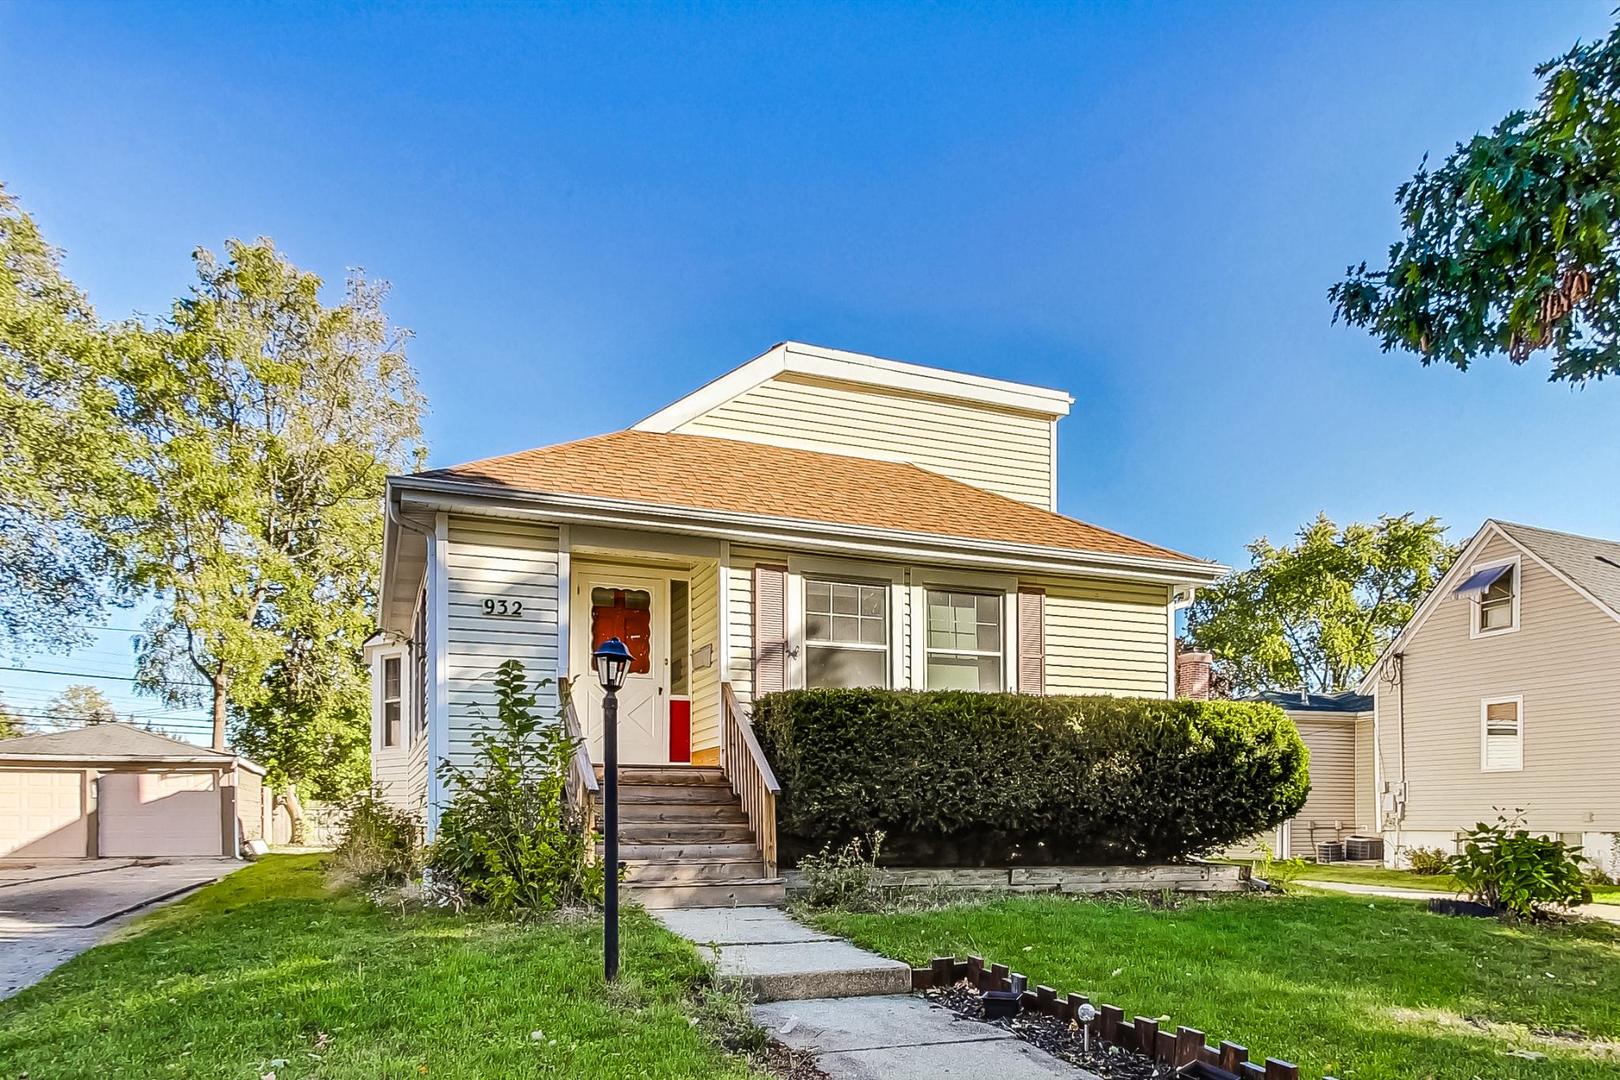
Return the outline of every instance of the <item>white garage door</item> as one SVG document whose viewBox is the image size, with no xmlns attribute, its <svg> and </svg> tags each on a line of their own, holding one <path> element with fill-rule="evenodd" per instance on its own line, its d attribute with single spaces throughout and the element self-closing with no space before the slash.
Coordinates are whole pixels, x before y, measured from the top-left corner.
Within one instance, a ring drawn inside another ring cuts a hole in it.
<svg viewBox="0 0 1620 1080">
<path fill-rule="evenodd" d="M 84 857 L 87 851 L 87 825 L 82 802 L 82 773 L 77 770 L 8 770 L 0 770 L 0 857 L 42 858 L 47 857 Z"/>
<path fill-rule="evenodd" d="M 218 856 L 222 854 L 222 812 L 216 774 L 210 771 L 107 772 L 98 780 L 99 853 L 104 857 L 165 856 Z"/>
</svg>

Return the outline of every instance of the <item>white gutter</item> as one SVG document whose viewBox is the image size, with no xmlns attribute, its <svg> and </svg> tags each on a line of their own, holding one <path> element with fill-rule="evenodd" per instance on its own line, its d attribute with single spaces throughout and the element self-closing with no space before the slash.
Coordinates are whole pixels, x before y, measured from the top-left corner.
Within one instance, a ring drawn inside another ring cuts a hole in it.
<svg viewBox="0 0 1620 1080">
<path fill-rule="evenodd" d="M 554 493 L 495 490 L 484 484 L 435 478 L 389 477 L 390 492 L 426 492 L 429 497 L 412 497 L 411 502 L 422 509 L 455 512 L 487 512 L 493 503 L 512 514 L 554 521 L 612 523 L 620 526 L 746 541 L 763 545 L 786 544 L 881 557 L 915 556 L 920 552 L 953 562 L 1018 569 L 1088 575 L 1176 585 L 1206 584 L 1220 579 L 1229 569 L 1217 563 L 1116 554 L 1002 542 L 763 515 L 669 506 L 661 504 Z"/>
</svg>

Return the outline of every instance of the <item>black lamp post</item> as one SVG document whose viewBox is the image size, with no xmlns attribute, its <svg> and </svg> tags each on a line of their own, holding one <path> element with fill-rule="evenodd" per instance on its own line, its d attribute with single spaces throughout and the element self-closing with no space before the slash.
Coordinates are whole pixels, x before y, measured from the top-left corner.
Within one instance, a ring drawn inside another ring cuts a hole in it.
<svg viewBox="0 0 1620 1080">
<path fill-rule="evenodd" d="M 615 981 L 619 966 L 618 893 L 619 878 L 617 780 L 617 691 L 623 687 L 632 656 L 620 638 L 614 637 L 604 642 L 592 653 L 596 672 L 605 694 L 603 702 L 603 744 L 604 772 L 603 779 L 605 902 L 604 925 L 604 967 L 606 981 Z"/>
</svg>

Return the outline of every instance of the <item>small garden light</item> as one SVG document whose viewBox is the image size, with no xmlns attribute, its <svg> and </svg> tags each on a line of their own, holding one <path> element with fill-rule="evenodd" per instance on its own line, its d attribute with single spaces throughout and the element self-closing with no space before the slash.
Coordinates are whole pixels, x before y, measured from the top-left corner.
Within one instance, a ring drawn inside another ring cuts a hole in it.
<svg viewBox="0 0 1620 1080">
<path fill-rule="evenodd" d="M 603 760 L 604 875 L 605 893 L 604 934 L 604 968 L 606 981 L 616 980 L 619 964 L 618 890 L 619 880 L 617 781 L 617 691 L 623 687 L 633 657 L 619 637 L 611 637 L 595 649 L 592 655 L 598 678 L 605 693 L 603 703 Z"/>
</svg>

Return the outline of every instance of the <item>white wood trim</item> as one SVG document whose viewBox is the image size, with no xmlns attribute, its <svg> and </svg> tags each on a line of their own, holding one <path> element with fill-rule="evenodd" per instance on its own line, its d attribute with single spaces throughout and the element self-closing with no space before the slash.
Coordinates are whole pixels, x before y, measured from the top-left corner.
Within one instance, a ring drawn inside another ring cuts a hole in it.
<svg viewBox="0 0 1620 1080">
<path fill-rule="evenodd" d="M 571 553 L 572 547 L 571 526 L 565 524 L 558 526 L 557 582 L 558 608 L 556 613 L 557 625 L 557 667 L 559 683 L 566 683 L 571 674 L 570 625 L 571 601 Z"/>
<path fill-rule="evenodd" d="M 1520 555 L 1516 554 L 1510 558 L 1473 563 L 1468 570 L 1469 577 L 1482 570 L 1505 566 L 1513 566 L 1512 621 L 1510 626 L 1491 630 L 1481 629 L 1481 598 L 1470 597 L 1470 639 L 1494 638 L 1518 632 L 1521 626 L 1521 601 L 1524 587 Z"/>
<path fill-rule="evenodd" d="M 428 627 L 429 655 L 429 683 L 432 702 L 428 717 L 429 746 L 427 819 L 425 823 L 426 840 L 434 839 L 446 794 L 439 776 L 439 764 L 449 757 L 448 674 L 448 575 L 446 550 L 448 545 L 448 514 L 439 511 L 436 515 L 429 553 L 428 572 L 430 581 Z"/>
<path fill-rule="evenodd" d="M 669 432 L 705 414 L 778 375 L 789 372 L 839 382 L 867 385 L 1045 416 L 1055 419 L 1068 414 L 1074 398 L 1063 391 L 962 373 L 791 341 L 779 344 L 636 423 L 631 430 Z"/>
<path fill-rule="evenodd" d="M 373 760 L 378 753 L 405 753 L 413 743 L 410 721 L 412 669 L 409 663 L 408 651 L 403 644 L 393 644 L 388 646 L 373 648 L 371 660 L 372 692 L 372 744 Z M 386 659 L 398 659 L 400 666 L 400 729 L 399 740 L 391 746 L 384 743 L 385 667 Z"/>
<path fill-rule="evenodd" d="M 729 609 L 730 605 L 731 546 L 728 541 L 720 541 L 716 577 L 718 597 L 717 602 L 716 650 L 718 654 L 715 659 L 719 674 L 719 682 L 724 684 L 732 681 L 731 634 Z M 752 678 L 752 667 L 750 663 L 750 681 Z"/>
<path fill-rule="evenodd" d="M 1053 512 L 1057 512 L 1059 499 L 1058 490 L 1058 421 L 1056 417 L 1050 423 L 1050 490 L 1049 507 Z"/>
<path fill-rule="evenodd" d="M 909 574 L 917 584 L 913 595 L 911 652 L 913 659 L 913 689 L 927 688 L 927 607 L 926 594 L 929 588 L 937 587 L 942 591 L 961 591 L 984 594 L 999 594 L 1001 599 L 1001 651 L 1002 691 L 1016 691 L 1018 657 L 1017 634 L 1017 607 L 1018 581 L 1017 576 L 914 566 Z"/>
<path fill-rule="evenodd" d="M 897 564 L 846 559 L 832 559 L 815 556 L 789 555 L 786 606 L 787 623 L 788 683 L 790 688 L 805 688 L 804 585 L 806 576 L 851 581 L 887 582 L 887 611 L 889 688 L 906 688 L 909 672 L 905 669 L 904 632 L 901 616 L 901 605 L 909 599 L 906 567 Z M 913 630 L 915 634 L 915 613 L 913 613 Z"/>
<path fill-rule="evenodd" d="M 424 494 L 401 496 L 418 508 L 551 523 L 610 523 L 628 528 L 709 536 L 768 549 L 789 547 L 849 555 L 856 558 L 888 558 L 922 564 L 1034 572 L 1185 586 L 1217 582 L 1230 568 L 1211 562 L 1122 555 L 802 520 L 667 506 L 639 502 L 537 492 L 493 491 L 480 484 L 414 477 L 394 479 Z"/>
<path fill-rule="evenodd" d="M 1523 772 L 1526 753 L 1527 730 L 1523 694 L 1480 698 L 1480 767 L 1482 772 Z M 1518 742 L 1518 763 L 1511 766 L 1492 766 L 1488 765 L 1487 742 L 1487 710 L 1490 705 L 1509 703 L 1515 704 L 1517 714 Z"/>
</svg>

